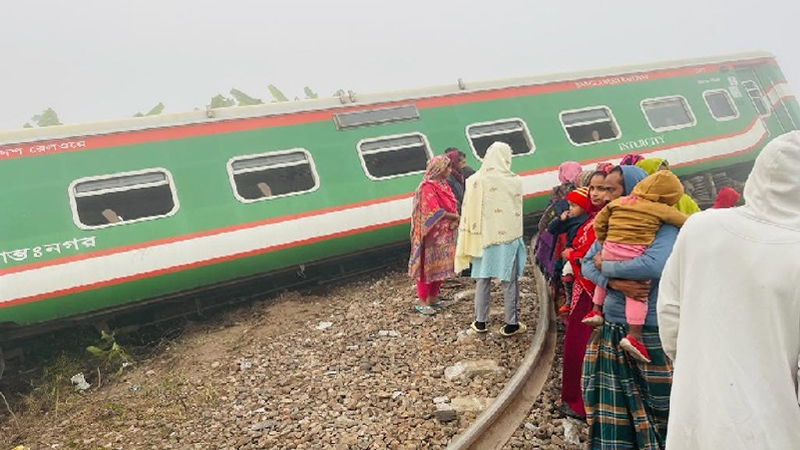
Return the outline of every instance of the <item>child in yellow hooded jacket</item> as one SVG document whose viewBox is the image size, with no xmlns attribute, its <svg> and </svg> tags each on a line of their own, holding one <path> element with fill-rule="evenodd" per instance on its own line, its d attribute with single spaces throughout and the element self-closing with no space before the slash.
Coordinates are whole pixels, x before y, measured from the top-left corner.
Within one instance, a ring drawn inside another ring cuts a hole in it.
<svg viewBox="0 0 800 450">
<path fill-rule="evenodd" d="M 661 158 L 646 158 L 635 163 L 635 166 L 641 168 L 649 175 L 663 170 L 670 171 L 668 160 Z M 701 210 L 697 204 L 689 195 L 684 193 L 679 200 L 675 203 L 674 207 L 688 216 L 701 211 Z"/>
<path fill-rule="evenodd" d="M 594 228 L 597 241 L 603 245 L 602 259 L 612 261 L 624 261 L 639 256 L 654 241 L 656 233 L 664 222 L 681 228 L 688 216 L 673 207 L 685 193 L 679 179 L 669 171 L 658 171 L 638 183 L 629 196 L 619 198 L 611 202 L 596 215 L 594 222 Z M 626 298 L 625 313 L 629 328 L 628 334 L 619 345 L 637 359 L 649 362 L 649 356 L 641 340 L 642 327 L 647 313 L 647 299 Z M 584 323 L 597 326 L 603 323 L 601 310 L 606 294 L 606 289 L 598 285 L 594 290 L 593 309 L 583 320 Z"/>
</svg>

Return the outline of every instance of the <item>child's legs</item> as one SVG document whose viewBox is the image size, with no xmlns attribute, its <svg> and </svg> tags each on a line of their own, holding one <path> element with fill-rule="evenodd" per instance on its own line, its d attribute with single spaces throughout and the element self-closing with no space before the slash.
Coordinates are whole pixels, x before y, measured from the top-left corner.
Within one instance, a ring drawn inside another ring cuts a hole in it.
<svg viewBox="0 0 800 450">
<path fill-rule="evenodd" d="M 609 261 L 625 261 L 641 255 L 647 247 L 646 245 L 628 244 L 607 241 L 603 244 L 602 255 L 602 259 Z M 638 325 L 643 324 L 647 309 L 646 303 L 639 302 L 633 299 L 626 299 L 626 317 L 629 325 L 636 325 L 638 320 Z M 593 301 L 595 305 L 602 305 L 606 294 L 606 290 L 600 286 L 596 286 Z M 633 323 L 628 313 L 631 307 L 633 309 L 635 318 Z M 640 305 L 644 305 L 644 316 L 641 312 Z M 631 305 L 636 302 L 639 305 Z M 639 319 L 639 315 L 643 316 Z"/>
<path fill-rule="evenodd" d="M 627 323 L 632 326 L 635 325 L 641 326 L 645 323 L 648 307 L 648 303 L 646 299 L 643 301 L 628 297 L 625 298 L 626 302 L 625 311 Z"/>
<path fill-rule="evenodd" d="M 602 254 L 602 259 L 610 261 L 625 261 L 640 256 L 644 252 L 648 245 L 628 244 L 606 241 L 603 245 Z"/>
<path fill-rule="evenodd" d="M 625 307 L 626 320 L 629 326 L 630 333 L 640 339 L 642 327 L 645 322 L 648 310 L 648 298 L 640 299 L 635 299 L 630 297 L 626 297 L 626 309 Z M 649 287 L 650 282 L 646 281 Z"/>
<path fill-rule="evenodd" d="M 605 300 L 607 290 L 601 286 L 597 285 L 595 288 L 593 296 L 593 304 L 598 306 L 602 306 L 604 303 L 604 298 Z"/>
</svg>

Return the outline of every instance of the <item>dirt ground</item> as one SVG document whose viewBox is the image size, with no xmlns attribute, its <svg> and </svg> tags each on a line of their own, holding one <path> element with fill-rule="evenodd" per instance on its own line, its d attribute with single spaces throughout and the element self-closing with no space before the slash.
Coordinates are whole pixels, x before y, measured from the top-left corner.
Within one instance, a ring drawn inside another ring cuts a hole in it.
<svg viewBox="0 0 800 450">
<path fill-rule="evenodd" d="M 22 445 L 32 449 L 225 449 L 242 448 L 319 449 L 444 448 L 455 435 L 472 423 L 478 411 L 460 411 L 455 421 L 444 423 L 435 419 L 434 399 L 463 397 L 490 400 L 500 392 L 530 345 L 537 313 L 534 284 L 528 276 L 521 281 L 520 319 L 530 325 L 527 334 L 506 339 L 495 332 L 502 324 L 502 295 L 495 290 L 489 334 L 480 336 L 467 329 L 473 317 L 472 299 L 468 295 L 431 318 L 413 312 L 414 286 L 401 269 L 384 274 L 314 292 L 286 292 L 278 298 L 232 309 L 208 321 L 183 323 L 176 337 L 161 340 L 134 354 L 134 363 L 115 376 L 116 366 L 91 371 L 93 359 L 84 352 L 80 367 L 91 387 L 80 393 L 68 381 L 74 368 L 69 357 L 48 361 L 50 378 L 12 373 L 0 386 L 9 398 L 14 417 L 0 404 L 0 450 Z M 500 369 L 471 378 L 446 380 L 444 370 L 460 361 L 492 360 Z M 451 298 L 471 288 L 471 280 L 463 279 L 446 284 L 442 296 Z M 7 389 L 27 383 L 38 387 L 19 394 Z"/>
</svg>

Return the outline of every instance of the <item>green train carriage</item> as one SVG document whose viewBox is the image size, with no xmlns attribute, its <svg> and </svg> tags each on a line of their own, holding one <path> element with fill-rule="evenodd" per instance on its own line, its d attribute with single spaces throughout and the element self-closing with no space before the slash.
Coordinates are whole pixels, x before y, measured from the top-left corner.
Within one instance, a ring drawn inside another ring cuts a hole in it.
<svg viewBox="0 0 800 450">
<path fill-rule="evenodd" d="M 2 230 L 4 247 L 0 251 L 0 342 L 42 326 L 189 291 L 407 240 L 412 193 L 430 156 L 454 145 L 468 152 L 468 162 L 476 168 L 487 147 L 497 139 L 510 143 L 514 151 L 513 169 L 523 177 L 526 215 L 543 209 L 561 161 L 577 160 L 588 168 L 600 161 L 616 161 L 628 151 L 667 158 L 678 175 L 705 173 L 751 162 L 770 137 L 799 128 L 800 110 L 773 55 L 752 53 L 589 72 L 441 87 L 388 94 L 365 95 L 184 113 L 103 123 L 0 132 L 0 175 L 4 181 Z"/>
</svg>

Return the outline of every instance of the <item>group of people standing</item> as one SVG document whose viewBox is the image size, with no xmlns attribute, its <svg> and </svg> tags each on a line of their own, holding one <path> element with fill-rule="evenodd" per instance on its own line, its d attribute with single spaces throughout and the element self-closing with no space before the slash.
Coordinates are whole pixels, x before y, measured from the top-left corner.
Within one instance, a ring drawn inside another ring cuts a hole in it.
<svg viewBox="0 0 800 450">
<path fill-rule="evenodd" d="M 423 315 L 435 315 L 438 309 L 448 306 L 448 302 L 437 297 L 443 281 L 467 270 L 476 281 L 475 306 L 475 319 L 470 327 L 477 333 L 487 333 L 490 300 L 491 278 L 499 279 L 503 288 L 505 307 L 505 322 L 498 332 L 502 335 L 509 336 L 525 332 L 527 327 L 518 320 L 518 277 L 522 275 L 526 260 L 526 253 L 523 235 L 522 185 L 520 177 L 511 171 L 512 150 L 508 144 L 496 142 L 488 148 L 480 169 L 474 173 L 466 166 L 464 154 L 455 149 L 448 149 L 444 155 L 434 157 L 428 162 L 426 171 L 413 199 L 411 226 L 411 254 L 409 262 L 409 275 L 417 280 L 417 303 L 414 310 Z"/>
<path fill-rule="evenodd" d="M 565 162 L 558 169 L 559 180 L 540 224 L 535 259 L 550 279 L 551 294 L 566 293 L 566 300 L 559 310 L 565 323 L 560 412 L 586 421 L 589 427 L 588 449 L 800 449 L 800 289 L 797 284 L 800 268 L 795 255 L 800 248 L 800 180 L 795 173 L 800 163 L 800 131 L 774 138 L 760 153 L 744 189 L 744 207 L 734 208 L 742 196 L 731 188 L 722 188 L 710 211 L 701 212 L 664 160 L 629 153 L 618 165 L 602 163 L 589 172 L 576 162 Z M 511 170 L 511 149 L 497 142 L 490 147 L 478 172 L 465 178 L 463 160 L 456 154 L 433 158 L 414 197 L 409 274 L 418 281 L 418 312 L 436 314 L 440 282 L 471 266 L 471 276 L 476 279 L 475 318 L 470 327 L 477 332 L 487 331 L 490 278 L 502 280 L 505 303 L 505 323 L 499 333 L 510 336 L 526 330 L 517 317 L 517 279 L 524 265 L 525 253 L 522 238 L 522 192 L 520 179 Z"/>
<path fill-rule="evenodd" d="M 745 206 L 725 211 L 701 211 L 663 160 L 627 154 L 618 167 L 601 164 L 592 172 L 578 172 L 579 164 L 567 161 L 559 169 L 561 184 L 553 189 L 551 203 L 541 223 L 536 262 L 550 275 L 551 291 L 569 294 L 560 311 L 566 324 L 563 351 L 561 413 L 586 420 L 589 427 L 589 449 L 701 449 L 800 448 L 800 291 L 794 282 L 767 268 L 780 240 L 793 248 L 800 245 L 800 187 L 800 180 L 790 175 L 792 165 L 800 162 L 800 133 L 794 132 L 775 139 L 760 154 L 744 190 Z M 732 209 L 740 199 L 739 193 L 728 187 L 720 189 L 712 210 Z M 800 267 L 793 259 L 786 269 L 794 275 Z"/>
<path fill-rule="evenodd" d="M 694 201 L 686 195 L 678 178 L 670 172 L 666 161 L 629 153 L 618 167 L 601 162 L 594 171 L 576 173 L 577 162 L 562 163 L 559 174 L 568 174 L 553 191 L 550 208 L 557 214 L 541 232 L 539 242 L 545 250 L 536 252 L 541 265 L 565 268 L 550 272 L 550 282 L 556 286 L 552 291 L 569 293 L 560 311 L 566 324 L 563 351 L 561 411 L 564 415 L 585 419 L 590 427 L 590 448 L 626 448 L 659 449 L 664 447 L 668 414 L 672 367 L 661 348 L 656 313 L 656 302 L 661 271 L 670 253 L 679 229 L 690 215 L 700 210 Z"/>
</svg>

